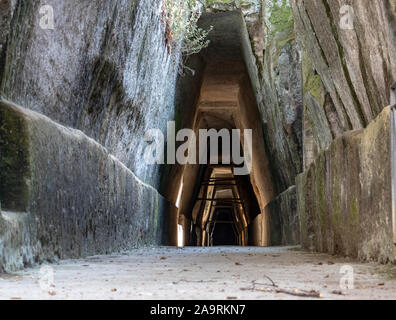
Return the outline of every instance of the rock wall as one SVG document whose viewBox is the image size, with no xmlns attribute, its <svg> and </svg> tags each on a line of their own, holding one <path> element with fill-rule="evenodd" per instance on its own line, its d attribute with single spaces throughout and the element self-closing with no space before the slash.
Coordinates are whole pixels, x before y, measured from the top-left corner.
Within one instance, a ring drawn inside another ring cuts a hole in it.
<svg viewBox="0 0 396 320">
<path fill-rule="evenodd" d="M 389 105 L 389 87 L 396 78 L 396 9 L 394 0 L 363 1 L 359 0 L 348 1 L 344 0 L 291 0 L 295 22 L 295 27 L 303 52 L 304 126 L 304 167 L 308 168 L 322 150 L 326 149 L 334 139 L 347 131 L 365 128 L 381 111 L 384 106 Z"/>
<path fill-rule="evenodd" d="M 13 15 L 16 5 L 17 0 L 4 0 L 0 2 L 0 31 L 1 29 L 0 38 L 0 75 L 3 73 L 4 69 L 6 51 L 7 43 L 7 39 L 10 32 L 10 26 Z"/>
<path fill-rule="evenodd" d="M 274 246 L 287 245 L 296 245 L 300 244 L 300 223 L 297 208 L 297 203 L 296 186 L 293 186 L 281 194 L 267 206 L 266 211 L 269 217 L 270 233 L 270 245 Z"/>
<path fill-rule="evenodd" d="M 303 109 L 302 94 L 301 59 L 301 54 L 292 29 L 280 33 L 276 33 L 275 37 L 266 45 L 263 66 L 260 75 L 260 87 L 259 91 L 260 107 L 263 117 L 263 124 L 266 142 L 269 152 L 274 178 L 278 193 L 283 192 L 289 187 L 295 184 L 295 176 L 302 171 L 302 113 Z"/>
<path fill-rule="evenodd" d="M 298 208 L 300 217 L 301 229 L 301 243 L 306 249 L 335 254 L 343 254 L 363 260 L 373 260 L 386 263 L 394 260 L 393 252 L 392 229 L 390 135 L 390 117 L 388 106 L 365 130 L 357 130 L 348 132 L 334 140 L 327 149 L 321 152 L 318 157 L 305 172 L 297 177 Z"/>
<path fill-rule="evenodd" d="M 262 1 L 260 14 L 256 16 L 256 21 L 252 20 L 251 15 L 246 18 L 250 38 L 253 45 L 253 51 L 257 68 L 257 77 L 254 81 L 256 90 L 256 96 L 262 116 L 263 130 L 270 160 L 275 188 L 278 194 L 283 192 L 295 184 L 295 176 L 302 171 L 302 114 L 303 110 L 302 93 L 301 58 L 300 48 L 296 40 L 295 34 L 292 26 L 290 27 L 281 26 L 280 30 L 274 29 L 272 36 L 264 22 L 266 13 L 265 8 L 267 1 Z M 290 17 L 292 20 L 292 13 L 290 8 Z"/>
<path fill-rule="evenodd" d="M 250 41 L 245 47 L 252 47 L 252 53 L 245 53 L 245 58 L 261 115 L 265 143 L 270 165 L 270 173 L 276 198 L 267 205 L 259 216 L 253 223 L 250 231 L 254 231 L 255 226 L 260 226 L 260 239 L 255 239 L 255 244 L 280 245 L 294 245 L 299 244 L 299 220 L 296 203 L 295 178 L 303 170 L 303 154 L 302 127 L 303 104 L 302 77 L 301 70 L 302 66 L 301 51 L 294 32 L 293 26 L 278 25 L 271 33 L 265 22 L 267 1 L 261 1 L 259 5 L 253 3 L 251 10 L 243 9 Z M 288 13 L 292 21 L 291 7 Z"/>
<path fill-rule="evenodd" d="M 140 245 L 153 245 L 166 244 L 169 237 L 168 229 L 174 228 L 165 223 L 167 219 L 166 214 L 173 212 L 172 206 L 152 187 L 142 182 L 125 166 L 102 146 L 78 130 L 67 128 L 56 123 L 46 117 L 2 100 L 0 104 L 0 152 L 2 156 L 0 163 L 0 199 L 1 203 L 0 228 L 0 271 L 10 271 L 42 261 L 63 258 L 71 258 L 117 251 Z"/>
<path fill-rule="evenodd" d="M 111 1 L 51 0 L 5 0 L 0 3 L 0 95 L 20 105 L 43 114 L 60 123 L 80 130 L 104 146 L 140 178 L 156 188 L 159 186 L 161 171 L 157 166 L 148 166 L 141 161 L 146 144 L 143 137 L 147 129 L 156 128 L 165 131 L 167 120 L 174 119 L 174 100 L 177 72 L 174 61 L 178 60 L 178 52 L 170 53 L 166 44 L 165 23 L 161 8 L 162 0 L 115 0 Z M 40 11 L 43 5 L 53 6 L 54 20 L 54 29 L 41 29 L 40 22 L 44 15 Z"/>
</svg>

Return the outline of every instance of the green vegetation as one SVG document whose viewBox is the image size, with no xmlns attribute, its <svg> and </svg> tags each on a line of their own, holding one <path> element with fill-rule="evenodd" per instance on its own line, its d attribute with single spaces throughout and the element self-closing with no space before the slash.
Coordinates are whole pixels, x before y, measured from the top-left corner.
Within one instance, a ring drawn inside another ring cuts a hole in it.
<svg viewBox="0 0 396 320">
<path fill-rule="evenodd" d="M 314 70 L 311 62 L 309 59 L 308 54 L 303 54 L 302 64 L 303 78 L 303 88 L 305 93 L 309 92 L 316 101 L 323 107 L 325 100 L 324 90 L 321 78 Z"/>
<path fill-rule="evenodd" d="M 326 209 L 326 201 L 325 196 L 326 198 L 325 181 L 325 155 L 322 151 L 318 158 L 319 164 L 316 168 L 316 177 L 317 199 L 317 204 L 319 224 L 322 244 L 321 249 L 327 251 L 328 249 L 327 239 L 328 235 L 327 233 L 328 223 L 328 219 Z"/>
<path fill-rule="evenodd" d="M 180 45 L 184 56 L 187 56 L 198 53 L 209 45 L 209 41 L 207 40 L 207 36 L 211 30 L 204 30 L 198 27 L 197 23 L 202 13 L 202 6 L 198 0 L 164 0 L 164 10 L 167 21 L 167 40 L 170 48 L 179 47 Z"/>
<path fill-rule="evenodd" d="M 250 5 L 251 4 L 255 2 L 251 0 L 200 0 L 199 2 L 206 8 L 217 5 L 222 5 L 226 4 L 227 5 L 231 5 L 234 9 L 238 9 L 244 6 Z"/>
<path fill-rule="evenodd" d="M 29 188 L 27 182 L 30 178 L 29 159 L 29 141 L 27 124 L 22 115 L 5 104 L 0 102 L 0 191 L 0 200 L 3 208 L 14 211 L 26 211 L 28 206 Z"/>
<path fill-rule="evenodd" d="M 220 5 L 225 5 L 229 6 L 229 9 L 239 9 L 245 6 L 255 3 L 257 1 L 251 0 L 164 0 L 164 5 L 163 9 L 166 19 L 166 38 L 169 50 L 174 53 L 177 52 L 175 48 L 181 48 L 182 54 L 184 58 L 197 53 L 208 46 L 210 41 L 206 38 L 212 29 L 212 27 L 207 30 L 198 27 L 198 21 L 203 11 L 204 11 L 213 6 Z M 181 66 L 183 70 L 185 67 L 181 60 Z"/>
<path fill-rule="evenodd" d="M 269 31 L 269 36 L 272 37 L 277 33 L 286 31 L 294 29 L 294 21 L 293 16 L 292 9 L 290 5 L 289 0 L 268 0 L 265 2 L 266 18 L 266 24 Z"/>
</svg>

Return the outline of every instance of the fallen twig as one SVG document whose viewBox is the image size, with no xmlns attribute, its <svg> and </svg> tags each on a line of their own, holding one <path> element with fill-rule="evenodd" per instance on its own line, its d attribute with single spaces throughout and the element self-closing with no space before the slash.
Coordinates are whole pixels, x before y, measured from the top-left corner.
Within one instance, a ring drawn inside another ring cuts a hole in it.
<svg viewBox="0 0 396 320">
<path fill-rule="evenodd" d="M 265 275 L 263 276 L 270 281 L 271 281 L 271 285 L 267 284 L 262 284 L 255 282 L 257 281 L 252 281 L 252 287 L 245 288 L 241 288 L 240 290 L 245 291 L 257 291 L 271 293 L 281 293 L 300 297 L 321 298 L 322 298 L 322 294 L 318 291 L 314 290 L 307 291 L 309 290 L 295 289 L 289 289 L 279 288 L 279 286 L 269 277 Z M 262 287 L 257 287 L 257 285 L 264 286 Z"/>
<path fill-rule="evenodd" d="M 277 287 L 278 287 L 275 283 L 269 276 L 265 275 L 264 276 L 264 277 L 271 281 L 272 285 L 272 286 Z"/>
<path fill-rule="evenodd" d="M 304 290 L 295 289 L 291 290 L 279 288 L 274 289 L 272 290 L 277 293 L 281 293 L 295 296 L 304 297 L 318 298 L 322 298 L 322 297 L 321 293 L 315 290 L 308 291 Z M 256 291 L 261 291 L 260 288 L 257 288 Z"/>
<path fill-rule="evenodd" d="M 198 281 L 190 280 L 182 279 L 176 282 L 171 282 L 175 285 L 181 283 L 179 282 L 195 283 L 212 283 L 217 281 L 213 280 L 196 280 Z"/>
</svg>

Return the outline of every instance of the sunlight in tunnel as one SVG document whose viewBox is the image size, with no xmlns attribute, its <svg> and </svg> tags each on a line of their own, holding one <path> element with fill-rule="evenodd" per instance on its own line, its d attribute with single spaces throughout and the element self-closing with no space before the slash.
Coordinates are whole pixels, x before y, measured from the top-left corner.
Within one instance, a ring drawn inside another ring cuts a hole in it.
<svg viewBox="0 0 396 320">
<path fill-rule="evenodd" d="M 177 197 L 176 204 L 175 204 L 178 209 L 180 206 L 181 197 L 183 189 L 183 178 L 182 181 L 181 181 Z"/>
<path fill-rule="evenodd" d="M 177 237 L 178 247 L 183 247 L 184 245 L 184 236 L 183 227 L 180 225 L 179 224 L 177 230 L 178 232 Z"/>
</svg>

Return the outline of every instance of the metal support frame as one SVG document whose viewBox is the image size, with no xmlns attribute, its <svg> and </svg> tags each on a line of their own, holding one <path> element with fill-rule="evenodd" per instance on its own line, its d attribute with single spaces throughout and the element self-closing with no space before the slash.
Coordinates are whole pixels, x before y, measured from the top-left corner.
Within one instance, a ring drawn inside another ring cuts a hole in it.
<svg viewBox="0 0 396 320">
<path fill-rule="evenodd" d="M 240 187 L 238 183 L 238 177 L 212 177 L 210 173 L 206 174 L 206 178 L 201 181 L 200 196 L 196 197 L 194 201 L 200 201 L 201 203 L 200 211 L 197 217 L 197 221 L 202 221 L 206 205 L 205 204 L 209 203 L 210 211 L 223 207 L 231 208 L 233 211 L 234 226 L 236 230 L 237 238 L 240 239 L 239 228 L 237 228 L 237 223 L 238 217 L 234 216 L 235 210 L 240 211 L 240 210 L 244 213 L 241 221 L 242 233 L 244 231 L 246 219 L 248 219 L 245 201 L 241 195 Z M 201 244 L 211 246 L 210 239 L 212 238 L 214 229 L 210 228 L 212 217 L 210 212 L 208 221 L 202 226 L 202 230 L 206 230 L 207 234 L 206 236 L 209 243 L 205 240 Z M 214 198 L 217 187 L 229 187 L 232 191 L 234 197 L 228 198 Z M 228 168 L 231 166 L 217 165 L 208 165 L 209 172 L 215 168 L 224 167 Z M 215 188 L 211 198 L 208 194 L 209 188 Z M 239 243 L 243 246 L 247 241 Z"/>
</svg>

